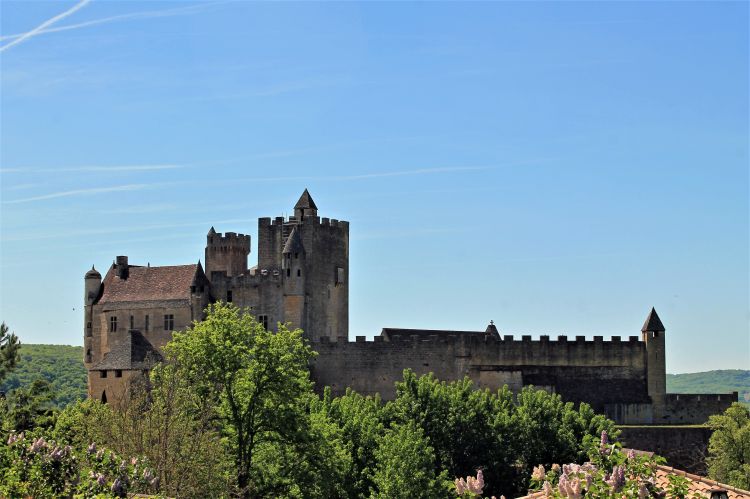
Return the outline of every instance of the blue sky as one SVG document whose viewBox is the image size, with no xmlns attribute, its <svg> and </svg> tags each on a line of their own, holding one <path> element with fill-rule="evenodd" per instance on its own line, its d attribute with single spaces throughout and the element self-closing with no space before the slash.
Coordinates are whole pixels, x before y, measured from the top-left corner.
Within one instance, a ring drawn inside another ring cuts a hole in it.
<svg viewBox="0 0 750 499">
<path fill-rule="evenodd" d="M 382 327 L 481 329 L 493 318 L 503 334 L 636 335 L 652 305 L 667 326 L 668 372 L 688 372 L 724 368 L 750 368 L 748 272 L 748 8 L 747 2 L 489 3 L 298 3 L 18 2 L 2 1 L 0 173 L 0 315 L 25 342 L 82 344 L 83 274 L 94 264 L 102 270 L 119 254 L 128 254 L 132 263 L 159 265 L 191 263 L 202 257 L 208 227 L 252 234 L 254 262 L 257 217 L 287 214 L 307 186 L 324 216 L 351 221 L 350 334 L 376 335 Z"/>
</svg>

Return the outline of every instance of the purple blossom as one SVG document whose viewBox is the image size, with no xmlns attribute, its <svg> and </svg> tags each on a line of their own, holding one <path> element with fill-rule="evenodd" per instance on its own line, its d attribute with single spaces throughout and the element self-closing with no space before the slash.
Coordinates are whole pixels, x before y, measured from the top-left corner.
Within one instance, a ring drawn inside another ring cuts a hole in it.
<svg viewBox="0 0 750 499">
<path fill-rule="evenodd" d="M 92 454 L 96 453 L 97 449 L 96 448 L 96 444 L 93 442 L 88 446 L 87 451 L 88 454 Z"/>
<path fill-rule="evenodd" d="M 551 484 L 549 481 L 545 481 L 543 485 L 542 489 L 543 493 L 544 491 L 545 497 L 552 497 L 553 495 L 553 489 Z"/>
<path fill-rule="evenodd" d="M 120 477 L 116 478 L 111 488 L 112 493 L 119 496 L 125 493 L 125 485 L 124 481 L 119 478 Z"/>
<path fill-rule="evenodd" d="M 543 465 L 539 465 L 539 466 L 533 468 L 532 476 L 531 477 L 536 480 L 541 481 L 545 479 L 546 473 L 545 469 Z"/>
<path fill-rule="evenodd" d="M 605 480 L 615 491 L 619 491 L 625 483 L 625 468 L 622 466 L 614 466 L 611 475 L 607 478 Z"/>
<path fill-rule="evenodd" d="M 99 472 L 96 476 L 97 483 L 99 486 L 103 486 L 106 484 L 106 480 L 104 475 L 100 473 Z"/>
<path fill-rule="evenodd" d="M 46 447 L 47 443 L 45 441 L 43 437 L 39 437 L 38 439 L 34 440 L 29 450 L 33 453 L 37 453 L 41 451 L 42 448 Z"/>
</svg>

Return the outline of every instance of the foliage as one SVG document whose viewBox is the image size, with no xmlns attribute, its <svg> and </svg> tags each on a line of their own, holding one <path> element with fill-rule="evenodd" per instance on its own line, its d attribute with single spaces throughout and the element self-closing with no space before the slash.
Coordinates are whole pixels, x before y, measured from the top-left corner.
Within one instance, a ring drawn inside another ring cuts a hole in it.
<svg viewBox="0 0 750 499">
<path fill-rule="evenodd" d="M 215 420 L 215 414 L 208 400 L 198 397 L 178 374 L 175 365 L 157 366 L 151 373 L 150 385 L 142 379 L 129 386 L 125 396 L 115 405 L 108 405 L 89 400 L 69 406 L 60 413 L 54 431 L 55 436 L 77 448 L 85 448 L 89 441 L 104 444 L 123 455 L 143 455 L 152 465 L 153 474 L 159 479 L 161 492 L 172 497 L 220 497 L 230 494 L 229 477 L 230 461 L 224 451 Z"/>
<path fill-rule="evenodd" d="M 62 408 L 72 402 L 85 399 L 87 391 L 87 376 L 83 361 L 83 348 L 79 346 L 27 344 L 21 344 L 19 352 L 19 360 L 15 369 L 3 380 L 0 375 L 0 391 L 7 392 L 17 388 L 28 388 L 38 379 L 43 379 L 49 382 L 51 390 L 54 396 L 51 402 L 56 408 Z"/>
<path fill-rule="evenodd" d="M 7 325 L 3 321 L 0 325 L 0 382 L 1 384 L 7 374 L 15 368 L 18 360 L 18 351 L 20 347 L 20 343 L 17 337 L 14 333 L 10 333 Z"/>
<path fill-rule="evenodd" d="M 326 417 L 314 417 L 309 410 L 312 387 L 307 366 L 314 353 L 302 336 L 302 330 L 290 330 L 280 323 L 276 333 L 269 332 L 248 313 L 243 313 L 235 305 L 218 303 L 207 308 L 207 318 L 184 332 L 175 334 L 167 349 L 169 358 L 178 364 L 182 373 L 199 396 L 216 403 L 218 416 L 235 462 L 237 484 L 243 496 L 297 495 L 297 490 L 304 490 L 305 495 L 335 496 L 343 477 L 337 476 L 346 469 L 345 463 L 335 461 L 345 458 L 345 453 L 336 448 L 338 438 Z"/>
<path fill-rule="evenodd" d="M 576 411 L 572 403 L 563 403 L 559 396 L 529 387 L 524 388 L 515 400 L 507 386 L 495 393 L 485 390 L 476 390 L 469 379 L 447 383 L 438 381 L 430 374 L 419 378 L 407 369 L 402 382 L 397 383 L 397 399 L 384 407 L 389 419 L 396 423 L 405 424 L 412 420 L 422 428 L 435 452 L 436 471 L 445 470 L 452 476 L 468 476 L 482 469 L 489 494 L 513 495 L 526 489 L 532 466 L 536 463 L 550 464 L 555 461 L 581 459 L 585 452 L 582 442 L 585 436 L 597 435 L 603 430 L 613 431 L 613 423 L 602 416 L 595 415 L 588 405 L 582 404 Z"/>
<path fill-rule="evenodd" d="M 739 397 L 739 401 L 750 408 L 750 370 L 718 370 L 694 373 L 674 374 L 667 374 L 667 389 L 668 393 L 729 393 L 737 390 Z"/>
<path fill-rule="evenodd" d="M 29 434 L 10 433 L 7 443 L 0 444 L 0 497 L 98 497 L 125 497 L 132 492 L 154 492 L 158 485 L 158 479 L 154 477 L 147 461 L 138 458 L 124 459 L 111 451 L 96 448 L 93 444 L 84 451 L 48 439 L 42 431 L 37 430 Z"/>
<path fill-rule="evenodd" d="M 587 438 L 589 461 L 581 465 L 577 464 L 553 465 L 548 470 L 542 465 L 535 467 L 532 474 L 531 486 L 532 490 L 543 491 L 546 498 L 560 498 L 579 499 L 583 497 L 602 498 L 637 498 L 641 499 L 662 497 L 679 498 L 688 498 L 689 482 L 685 477 L 669 475 L 667 487 L 661 488 L 655 479 L 657 465 L 664 461 L 660 458 L 655 458 L 645 454 L 638 455 L 632 450 L 625 454 L 618 443 L 609 442 L 607 432 L 602 432 L 599 443 Z M 696 493 L 695 498 L 703 497 Z"/>
<path fill-rule="evenodd" d="M 376 466 L 373 482 L 377 491 L 372 494 L 372 499 L 426 499 L 446 497 L 448 491 L 444 484 L 447 479 L 447 472 L 436 476 L 434 451 L 421 428 L 415 422 L 411 421 L 403 425 L 397 424 L 392 427 L 381 437 L 375 453 Z"/>
<path fill-rule="evenodd" d="M 718 481 L 746 490 L 750 489 L 750 410 L 736 402 L 726 410 L 724 414 L 710 416 L 708 424 L 714 430 L 709 442 L 708 473 L 710 477 Z"/>
<path fill-rule="evenodd" d="M 42 379 L 37 379 L 27 388 L 18 388 L 7 394 L 5 398 L 0 399 L 0 426 L 5 432 L 14 431 L 18 432 L 30 430 L 34 428 L 49 428 L 54 424 L 56 408 L 50 403 L 53 397 L 49 383 Z"/>
<path fill-rule="evenodd" d="M 379 397 L 365 397 L 349 389 L 344 396 L 333 398 L 329 388 L 326 388 L 321 401 L 314 405 L 314 410 L 322 412 L 340 427 L 349 455 L 349 468 L 346 473 L 346 478 L 343 485 L 346 497 L 363 499 L 370 496 L 371 490 L 375 488 L 374 476 L 376 464 L 376 458 L 375 453 L 385 432 L 383 412 Z"/>
</svg>

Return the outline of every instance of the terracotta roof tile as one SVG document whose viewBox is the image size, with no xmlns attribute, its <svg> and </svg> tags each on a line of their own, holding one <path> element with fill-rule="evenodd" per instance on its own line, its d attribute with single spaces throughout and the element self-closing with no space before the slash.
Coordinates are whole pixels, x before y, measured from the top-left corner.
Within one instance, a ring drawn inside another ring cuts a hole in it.
<svg viewBox="0 0 750 499">
<path fill-rule="evenodd" d="M 198 269 L 198 264 L 154 267 L 128 266 L 129 276 L 122 280 L 111 266 L 102 284 L 101 296 L 96 303 L 168 300 L 190 300 L 190 287 Z"/>
</svg>

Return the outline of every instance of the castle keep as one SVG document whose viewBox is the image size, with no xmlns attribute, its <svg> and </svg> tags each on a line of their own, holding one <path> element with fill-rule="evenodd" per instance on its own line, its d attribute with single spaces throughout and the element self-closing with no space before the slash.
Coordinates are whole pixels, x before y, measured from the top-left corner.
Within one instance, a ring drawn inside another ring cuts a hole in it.
<svg viewBox="0 0 750 499">
<path fill-rule="evenodd" d="M 206 237 L 205 270 L 201 264 L 156 267 L 130 265 L 127 256 L 118 256 L 104 277 L 93 268 L 85 274 L 85 314 L 84 347 L 89 397 L 107 401 L 121 396 L 128 380 L 143 373 L 162 358 L 160 352 L 173 333 L 202 318 L 206 305 L 221 300 L 249 309 L 267 328 L 284 321 L 303 329 L 318 354 L 310 368 L 317 390 L 329 385 L 335 394 L 343 394 L 348 386 L 363 394 L 380 393 L 385 400 L 395 396 L 394 385 L 407 367 L 419 374 L 433 372 L 438 379 L 453 380 L 469 376 L 478 386 L 495 390 L 507 384 L 513 391 L 530 384 L 560 394 L 565 400 L 590 403 L 594 409 L 623 424 L 692 424 L 705 422 L 710 414 L 721 412 L 737 399 L 737 393 L 706 395 L 666 394 L 665 328 L 654 309 L 649 313 L 639 336 L 586 339 L 582 336 L 557 338 L 501 335 L 494 323 L 479 331 L 452 331 L 385 328 L 369 342 L 363 335 L 348 341 L 349 222 L 318 217 L 318 208 L 306 189 L 290 216 L 258 219 L 258 265 L 249 269 L 250 236 L 231 232 L 217 233 L 212 226 Z"/>
</svg>

